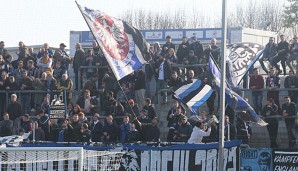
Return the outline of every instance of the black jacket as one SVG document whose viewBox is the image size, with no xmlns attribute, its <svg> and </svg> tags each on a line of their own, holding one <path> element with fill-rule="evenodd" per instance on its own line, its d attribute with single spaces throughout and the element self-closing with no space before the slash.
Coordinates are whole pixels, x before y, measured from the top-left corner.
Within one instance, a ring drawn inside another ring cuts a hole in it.
<svg viewBox="0 0 298 171">
<path fill-rule="evenodd" d="M 95 125 L 93 121 L 91 124 L 91 128 L 90 126 L 91 132 L 91 138 L 92 142 L 99 142 L 101 141 L 101 137 L 103 132 L 103 126 L 101 122 L 99 120 Z"/>
<path fill-rule="evenodd" d="M 172 68 L 170 64 L 167 60 L 164 60 L 163 70 L 164 72 L 164 80 L 169 79 L 170 79 L 172 72 Z M 163 61 L 158 60 L 155 67 L 155 71 L 157 71 L 156 74 L 156 79 L 158 79 L 159 73 L 159 68 L 161 64 Z"/>
</svg>

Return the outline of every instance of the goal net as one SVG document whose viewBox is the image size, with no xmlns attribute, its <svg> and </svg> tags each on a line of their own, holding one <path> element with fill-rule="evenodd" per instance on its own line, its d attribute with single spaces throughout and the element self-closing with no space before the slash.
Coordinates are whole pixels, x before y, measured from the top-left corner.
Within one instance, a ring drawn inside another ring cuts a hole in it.
<svg viewBox="0 0 298 171">
<path fill-rule="evenodd" d="M 107 151 L 85 150 L 81 147 L 18 147 L 16 148 L 0 148 L 0 171 L 40 171 L 44 170 L 49 171 L 89 171 L 99 171 L 104 170 L 113 171 L 119 170 L 121 159 L 124 153 L 120 151 Z"/>
</svg>

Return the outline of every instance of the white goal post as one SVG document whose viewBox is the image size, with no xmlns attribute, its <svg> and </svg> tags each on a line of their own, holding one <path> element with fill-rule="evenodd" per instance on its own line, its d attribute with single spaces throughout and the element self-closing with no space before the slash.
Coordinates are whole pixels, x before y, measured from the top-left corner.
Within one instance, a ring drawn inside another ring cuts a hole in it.
<svg viewBox="0 0 298 171">
<path fill-rule="evenodd" d="M 83 147 L 10 147 L 8 148 L 0 148 L 0 171 L 8 171 L 12 170 L 27 171 L 41 171 L 45 170 L 50 171 L 62 171 L 66 170 L 73 171 L 83 171 L 112 170 L 118 170 L 120 166 L 121 159 L 124 152 L 109 151 L 84 150 Z"/>
</svg>

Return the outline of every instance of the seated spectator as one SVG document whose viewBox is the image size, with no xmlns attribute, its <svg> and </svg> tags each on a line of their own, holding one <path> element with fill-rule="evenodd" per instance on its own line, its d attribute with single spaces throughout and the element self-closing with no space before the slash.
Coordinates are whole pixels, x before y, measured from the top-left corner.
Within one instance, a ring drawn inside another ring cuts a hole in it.
<svg viewBox="0 0 298 171">
<path fill-rule="evenodd" d="M 33 124 L 35 125 L 35 137 L 33 137 L 33 133 L 32 131 L 29 137 L 29 138 L 32 142 L 34 140 L 38 142 L 39 141 L 45 141 L 45 134 L 44 130 L 40 127 L 39 126 L 38 122 L 34 122 Z"/>
<path fill-rule="evenodd" d="M 159 137 L 160 139 L 160 130 L 157 125 L 158 125 L 159 121 L 158 118 L 154 118 L 151 123 L 147 125 L 145 130 L 147 131 L 144 133 L 144 137 L 145 141 L 152 142 L 158 142 L 160 141 Z"/>
<path fill-rule="evenodd" d="M 96 105 L 96 101 L 90 96 L 90 92 L 89 90 L 85 90 L 84 93 L 83 97 L 80 97 L 77 102 L 77 103 L 80 107 L 82 111 L 83 112 L 88 116 L 92 116 L 92 115 L 95 111 Z"/>
<path fill-rule="evenodd" d="M 90 128 L 90 123 L 87 118 L 83 112 L 80 112 L 78 116 L 79 116 L 79 123 L 82 124 L 84 123 L 88 125 L 88 128 Z"/>
<path fill-rule="evenodd" d="M 133 123 L 130 124 L 130 129 L 127 135 L 127 140 L 125 141 L 129 143 L 132 142 L 136 142 L 141 140 L 140 136 L 141 138 L 141 136 L 140 132 L 135 128 L 135 124 Z"/>
<path fill-rule="evenodd" d="M 145 106 L 142 108 L 147 111 L 147 114 L 148 118 L 152 120 L 153 119 L 157 116 L 156 115 L 155 109 L 151 102 L 151 99 L 150 98 L 146 98 L 144 101 Z"/>
<path fill-rule="evenodd" d="M 203 137 L 210 136 L 211 130 L 211 129 L 210 125 L 207 125 L 208 128 L 207 131 L 204 129 L 204 123 L 199 121 L 197 123 L 196 121 L 195 127 L 194 127 L 190 137 L 188 141 L 188 143 L 193 144 L 201 143 L 203 138 Z"/>
<path fill-rule="evenodd" d="M 103 142 L 107 142 L 112 143 L 119 142 L 120 131 L 118 126 L 114 123 L 113 124 L 113 119 L 112 115 L 108 115 L 106 118 L 107 123 L 104 125 L 103 130 Z"/>
<path fill-rule="evenodd" d="M 126 142 L 128 133 L 130 129 L 130 125 L 131 125 L 129 122 L 129 116 L 124 116 L 123 121 L 123 122 L 120 126 L 120 130 L 121 132 L 120 137 L 121 143 L 125 143 Z"/>
<path fill-rule="evenodd" d="M 20 120 L 20 125 L 22 129 L 23 129 L 25 133 L 28 133 L 32 131 L 32 120 L 31 122 L 30 117 L 28 114 L 24 114 L 26 115 L 23 115 L 21 122 Z"/>
<path fill-rule="evenodd" d="M 274 43 L 275 39 L 274 37 L 270 37 L 269 39 L 269 43 L 264 47 L 266 47 L 262 57 L 259 61 L 262 68 L 267 74 L 269 73 L 267 69 L 264 64 L 265 63 L 263 62 L 268 60 L 272 65 L 272 61 L 277 54 L 277 46 L 275 42 Z M 280 71 L 276 74 L 278 75 L 282 72 Z"/>
<path fill-rule="evenodd" d="M 182 78 L 179 77 L 176 71 L 173 71 L 170 79 L 168 83 L 168 86 L 171 87 L 175 87 L 179 85 L 183 82 Z"/>
<path fill-rule="evenodd" d="M 79 122 L 79 118 L 78 114 L 74 114 L 72 118 L 71 124 L 72 128 L 72 133 L 71 142 L 76 142 L 80 141 L 81 127 L 81 123 Z"/>
<path fill-rule="evenodd" d="M 50 57 L 49 53 L 46 51 L 45 51 L 42 58 L 38 59 L 37 62 L 37 66 L 40 67 L 41 71 L 40 69 L 41 74 L 43 72 L 47 72 L 51 73 L 53 72 L 52 65 L 52 59 Z"/>
<path fill-rule="evenodd" d="M 61 62 L 56 62 L 54 67 L 53 70 L 53 76 L 58 82 L 62 79 L 62 75 L 65 74 L 66 74 L 66 70 L 65 69 L 61 67 Z"/>
<path fill-rule="evenodd" d="M 195 55 L 194 51 L 192 50 L 190 50 L 189 53 L 189 55 L 183 59 L 183 64 L 188 65 L 192 65 L 199 64 L 199 57 Z M 195 74 L 196 78 L 197 77 L 202 73 L 202 69 L 199 67 L 188 67 L 187 70 L 190 71 L 188 70 L 193 70 Z"/>
<path fill-rule="evenodd" d="M 8 84 L 6 85 L 5 90 L 18 90 L 18 84 L 17 84 L 15 79 L 14 76 L 10 76 L 8 80 L 9 80 Z"/>
<path fill-rule="evenodd" d="M 185 116 L 181 118 L 181 123 L 178 127 L 177 132 L 178 130 L 178 134 L 174 136 L 174 140 L 185 142 L 189 139 L 192 132 L 192 128 L 191 124 L 187 121 L 187 117 Z"/>
<path fill-rule="evenodd" d="M 88 127 L 88 124 L 84 123 L 81 125 L 81 129 L 80 132 L 81 130 L 80 139 L 79 141 L 85 143 L 90 144 L 91 140 L 91 132 Z"/>
<path fill-rule="evenodd" d="M 3 137 L 7 136 L 11 136 L 12 134 L 13 121 L 9 119 L 9 115 L 8 113 L 4 113 L 3 115 L 3 119 L 0 123 L 0 136 Z"/>
<path fill-rule="evenodd" d="M 21 105 L 17 100 L 17 96 L 16 94 L 12 94 L 11 97 L 11 102 L 7 107 L 7 113 L 11 114 L 10 115 L 10 119 L 12 120 L 16 120 L 15 119 L 20 117 L 23 113 Z"/>
<path fill-rule="evenodd" d="M 103 133 L 103 126 L 99 119 L 100 119 L 100 115 L 97 113 L 96 112 L 93 116 L 93 121 L 92 121 L 90 129 L 91 129 L 91 138 L 92 142 L 101 142 L 101 140 Z"/>
</svg>

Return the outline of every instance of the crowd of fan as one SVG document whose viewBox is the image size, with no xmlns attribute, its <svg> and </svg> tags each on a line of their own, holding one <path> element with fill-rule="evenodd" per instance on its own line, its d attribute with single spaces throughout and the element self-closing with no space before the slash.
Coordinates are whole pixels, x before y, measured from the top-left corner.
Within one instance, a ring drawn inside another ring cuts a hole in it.
<svg viewBox="0 0 298 171">
<path fill-rule="evenodd" d="M 46 42 L 37 54 L 32 48 L 25 46 L 23 42 L 19 43 L 18 59 L 13 61 L 11 56 L 4 46 L 4 42 L 0 42 L 0 71 L 1 75 L 0 90 L 11 91 L 11 103 L 6 104 L 4 93 L 0 94 L 0 105 L 3 110 L 0 132 L 0 136 L 6 136 L 26 132 L 30 132 L 35 129 L 35 140 L 67 142 L 105 142 L 112 143 L 116 142 L 159 141 L 160 133 L 158 126 L 158 119 L 152 102 L 163 104 L 167 103 L 168 92 L 161 92 L 161 99 L 157 99 L 159 90 L 177 86 L 183 82 L 195 79 L 201 79 L 204 84 L 208 84 L 214 88 L 208 67 L 182 67 L 176 64 L 192 65 L 197 64 L 207 64 L 210 53 L 217 63 L 219 62 L 220 52 L 215 39 L 211 39 L 211 44 L 204 49 L 202 44 L 193 36 L 190 41 L 184 36 L 176 52 L 175 46 L 172 42 L 171 37 L 167 36 L 167 42 L 161 47 L 159 43 L 155 43 L 144 56 L 148 61 L 143 67 L 119 81 L 118 85 L 97 43 L 93 41 L 93 48 L 85 51 L 79 43 L 76 44 L 76 52 L 72 59 L 65 51 L 65 44 L 61 43 L 59 49 L 53 52 Z M 216 123 L 207 124 L 206 115 L 211 115 L 215 113 L 214 104 L 216 96 L 215 90 L 207 101 L 209 112 L 202 112 L 193 122 L 179 103 L 175 101 L 167 116 L 169 131 L 167 140 L 194 143 L 218 141 L 218 131 Z M 240 138 L 247 144 L 250 132 L 246 123 L 237 118 L 236 128 L 228 119 L 234 120 L 233 110 L 226 117 L 225 139 Z M 59 92 L 67 90 L 66 97 L 67 107 L 66 119 L 49 119 L 49 111 L 52 100 L 55 96 L 59 96 Z M 253 91 L 253 102 L 256 112 L 265 116 L 269 115 L 262 107 L 260 95 L 265 82 L 255 69 L 255 75 L 251 77 L 250 86 Z M 279 87 L 278 75 L 280 71 L 278 66 L 274 65 L 278 71 L 276 75 L 273 68 L 265 83 L 270 90 L 267 97 L 273 99 L 279 107 L 278 92 L 272 89 Z M 33 93 L 19 92 L 19 102 L 16 93 L 12 94 L 14 90 L 40 90 L 45 92 Z M 81 93 L 77 101 L 73 104 L 72 92 L 73 88 Z M 156 95 L 151 95 L 151 79 L 156 79 Z M 298 81 L 284 81 L 287 86 L 293 88 L 298 86 Z M 68 75 L 73 70 L 68 66 L 72 63 L 75 76 L 74 85 Z M 36 111 L 37 121 L 32 122 L 30 118 L 32 110 Z M 282 107 L 283 115 L 294 115 Z M 289 91 L 289 96 L 294 99 L 296 91 Z M 296 51 L 289 49 L 290 55 L 297 55 Z M 271 57 L 267 55 L 272 48 L 264 54 L 263 59 Z M 81 65 L 91 67 L 86 69 L 80 69 Z M 292 80 L 291 75 L 292 70 L 287 78 Z M 297 42 L 292 46 L 298 49 Z M 294 122 L 291 121 L 291 128 L 294 128 Z M 79 85 L 82 85 L 82 90 L 78 90 Z M 257 80 L 256 86 L 252 79 Z M 268 129 L 273 125 L 269 124 Z M 295 85 L 287 85 L 292 83 Z"/>
</svg>

